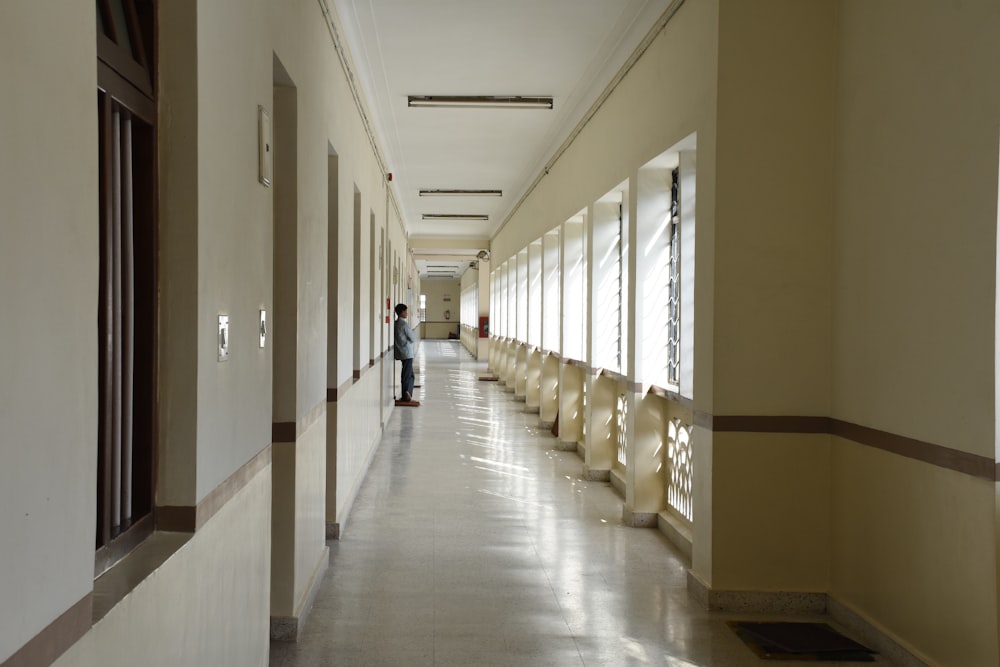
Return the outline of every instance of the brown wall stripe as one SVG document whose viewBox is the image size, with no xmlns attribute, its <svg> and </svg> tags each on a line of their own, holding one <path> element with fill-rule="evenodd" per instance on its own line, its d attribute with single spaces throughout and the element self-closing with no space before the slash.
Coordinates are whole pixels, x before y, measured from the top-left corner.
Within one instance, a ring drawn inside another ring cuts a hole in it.
<svg viewBox="0 0 1000 667">
<path fill-rule="evenodd" d="M 296 422 L 280 422 L 272 424 L 272 431 L 271 442 L 284 443 L 294 442 L 296 438 Z"/>
<path fill-rule="evenodd" d="M 336 388 L 327 388 L 327 402 L 336 402 L 345 396 L 347 392 L 357 380 L 352 377 L 345 381 L 343 384 Z"/>
<path fill-rule="evenodd" d="M 155 512 L 157 530 L 177 532 L 196 532 L 259 473 L 271 463 L 271 446 L 270 444 L 242 466 L 214 489 L 196 507 L 186 506 L 157 506 Z"/>
<path fill-rule="evenodd" d="M 997 474 L 998 466 L 992 458 L 961 451 L 939 445 L 902 436 L 838 420 L 832 419 L 832 434 L 837 436 L 941 467 L 991 481 L 1000 479 Z"/>
<path fill-rule="evenodd" d="M 159 506 L 155 508 L 155 515 L 156 529 L 161 531 L 176 532 L 186 532 L 191 533 L 195 532 L 196 526 L 197 508 L 193 506 Z"/>
<path fill-rule="evenodd" d="M 0 667 L 35 667 L 51 664 L 91 628 L 92 618 L 92 593 L 88 593 L 36 635 L 0 665 Z"/>
<path fill-rule="evenodd" d="M 712 430 L 718 432 L 756 432 L 779 433 L 823 433 L 832 434 L 831 420 L 827 417 L 795 416 L 710 416 Z"/>
<path fill-rule="evenodd" d="M 807 434 L 826 434 L 842 438 L 936 466 L 987 480 L 1000 482 L 1000 462 L 990 457 L 974 454 L 829 417 L 804 416 L 715 415 L 694 409 L 692 400 L 655 386 L 650 386 L 647 390 L 692 411 L 695 426 L 717 432 L 798 433 Z M 636 393 L 642 393 L 642 386 L 628 380 L 620 374 L 597 368 L 591 368 L 578 360 L 563 358 L 560 363 L 580 367 L 592 374 L 599 374 L 624 382 Z"/>
<path fill-rule="evenodd" d="M 827 434 L 950 470 L 991 481 L 1000 481 L 1000 464 L 991 458 L 896 434 L 828 417 L 804 416 L 755 416 L 743 415 L 713 416 L 707 413 L 695 412 L 695 425 L 717 432 L 797 433 L 808 434 Z"/>
</svg>

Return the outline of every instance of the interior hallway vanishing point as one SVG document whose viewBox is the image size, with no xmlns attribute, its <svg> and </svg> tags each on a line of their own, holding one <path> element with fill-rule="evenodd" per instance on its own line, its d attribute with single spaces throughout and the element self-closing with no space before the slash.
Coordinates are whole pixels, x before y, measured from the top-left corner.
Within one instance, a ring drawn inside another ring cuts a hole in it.
<svg viewBox="0 0 1000 667">
<path fill-rule="evenodd" d="M 272 643 L 270 667 L 305 667 L 337 665 L 436 666 L 628 665 L 758 667 L 765 663 L 748 649 L 724 622 L 731 619 L 764 620 L 762 616 L 707 613 L 686 593 L 686 562 L 657 530 L 625 527 L 621 522 L 621 500 L 609 483 L 583 481 L 581 459 L 574 453 L 555 450 L 556 438 L 538 426 L 538 418 L 496 383 L 477 380 L 486 373 L 485 363 L 475 361 L 457 341 L 422 341 L 415 362 L 418 408 L 395 408 L 340 541 L 331 541 L 331 564 L 298 644 Z M 815 664 L 782 661 L 783 666 Z M 798 616 L 787 620 L 825 620 Z"/>
</svg>

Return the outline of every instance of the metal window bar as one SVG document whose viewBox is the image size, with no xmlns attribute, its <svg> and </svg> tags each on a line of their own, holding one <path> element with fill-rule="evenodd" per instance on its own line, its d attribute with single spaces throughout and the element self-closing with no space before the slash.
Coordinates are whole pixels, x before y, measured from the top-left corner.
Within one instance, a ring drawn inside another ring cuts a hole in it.
<svg viewBox="0 0 1000 667">
<path fill-rule="evenodd" d="M 151 49 L 154 3 L 129 0 L 97 0 L 97 107 L 99 147 L 100 253 L 98 294 L 97 451 L 97 519 L 95 527 L 95 576 L 100 574 L 152 532 L 154 433 L 155 414 L 156 276 L 155 174 L 156 170 L 155 130 L 154 61 Z M 135 64 L 123 73 L 109 63 Z"/>
<path fill-rule="evenodd" d="M 596 333 L 595 346 L 599 346 L 600 354 L 598 365 L 617 372 L 621 372 L 622 350 L 622 307 L 623 303 L 622 258 L 622 225 L 621 208 L 619 207 L 618 226 L 602 261 L 610 260 L 611 264 L 604 274 L 597 291 L 599 297 L 594 305 L 598 329 Z"/>
<path fill-rule="evenodd" d="M 668 384 L 674 387 L 679 387 L 680 371 L 680 261 L 679 170 L 675 168 L 672 173 L 671 202 L 669 232 L 669 252 L 667 290 L 668 329 L 666 366 Z"/>
<path fill-rule="evenodd" d="M 623 213 L 622 206 L 619 203 L 618 216 L 618 231 L 616 241 L 617 245 L 616 252 L 616 264 L 614 274 L 616 278 L 616 294 L 615 303 L 616 309 L 614 345 L 614 355 L 616 363 L 615 370 L 619 371 L 623 369 L 622 351 L 623 347 L 623 322 L 624 300 L 625 296 L 623 292 L 624 285 L 623 270 L 626 264 L 622 255 L 625 251 Z"/>
<path fill-rule="evenodd" d="M 106 129 L 111 133 L 104 145 L 109 149 L 104 158 L 110 197 L 102 230 L 101 351 L 101 420 L 103 507 L 99 543 L 107 543 L 131 525 L 133 518 L 133 432 L 135 291 L 132 115 L 115 101 L 101 96 L 110 116 Z"/>
</svg>

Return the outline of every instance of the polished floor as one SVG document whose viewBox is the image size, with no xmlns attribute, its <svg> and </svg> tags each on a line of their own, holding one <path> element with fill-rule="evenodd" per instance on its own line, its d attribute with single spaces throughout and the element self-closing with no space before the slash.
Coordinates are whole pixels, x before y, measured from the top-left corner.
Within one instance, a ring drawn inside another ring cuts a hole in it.
<svg viewBox="0 0 1000 667">
<path fill-rule="evenodd" d="M 455 341 L 423 341 L 416 362 L 419 408 L 395 408 L 340 540 L 331 542 L 331 565 L 298 644 L 272 644 L 270 667 L 348 665 L 428 666 L 643 665 L 688 666 L 808 665 L 816 663 L 763 661 L 750 651 L 724 622 L 758 617 L 705 612 L 686 593 L 686 561 L 657 530 L 628 528 L 621 524 L 621 499 L 608 484 L 581 480 L 582 461 L 576 454 L 554 450 L 555 440 L 511 393 L 494 383 L 477 381 L 487 371 Z"/>
</svg>

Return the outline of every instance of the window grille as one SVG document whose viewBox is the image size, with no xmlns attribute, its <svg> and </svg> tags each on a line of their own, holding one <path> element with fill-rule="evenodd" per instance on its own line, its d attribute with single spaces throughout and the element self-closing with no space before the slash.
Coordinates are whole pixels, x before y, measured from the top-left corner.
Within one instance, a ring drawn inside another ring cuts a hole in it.
<svg viewBox="0 0 1000 667">
<path fill-rule="evenodd" d="M 622 255 L 625 251 L 623 211 L 620 203 L 618 209 L 618 224 L 616 242 L 615 265 L 613 269 L 613 276 L 616 283 L 614 300 L 615 314 L 614 318 L 615 324 L 615 330 L 613 336 L 613 349 L 615 364 L 615 370 L 621 371 L 623 367 L 622 351 L 623 345 L 623 320 L 624 290 L 623 269 L 625 265 Z"/>
<path fill-rule="evenodd" d="M 597 328 L 595 343 L 600 354 L 594 356 L 598 366 L 617 372 L 622 371 L 623 293 L 622 266 L 623 242 L 623 225 L 621 204 L 619 205 L 617 225 L 606 249 L 602 249 L 602 258 L 598 266 L 609 264 L 607 270 L 603 274 L 597 290 L 598 300 L 594 305 Z"/>
<path fill-rule="evenodd" d="M 617 461 L 623 467 L 627 467 L 627 441 L 628 437 L 627 428 L 627 422 L 628 404 L 626 394 L 620 394 L 617 399 L 615 420 L 616 418 L 617 456 Z"/>
<path fill-rule="evenodd" d="M 154 56 L 152 48 L 153 4 L 150 0 L 97 1 L 97 98 L 100 222 L 100 265 L 97 321 L 98 337 L 97 521 L 95 528 L 95 573 L 100 574 L 132 549 L 152 531 L 153 489 L 153 461 L 155 449 L 157 236 L 154 190 L 156 177 Z"/>
<path fill-rule="evenodd" d="M 693 470 L 691 432 L 691 427 L 683 424 L 679 418 L 668 421 L 667 454 L 668 472 L 666 493 L 668 505 L 681 516 L 689 521 L 693 521 L 692 495 L 693 483 Z"/>
<path fill-rule="evenodd" d="M 673 387 L 678 387 L 680 378 L 680 259 L 680 249 L 679 184 L 679 170 L 675 168 L 672 172 L 672 180 L 669 231 L 669 247 L 667 297 L 668 310 L 667 363 L 667 383 Z"/>
</svg>

